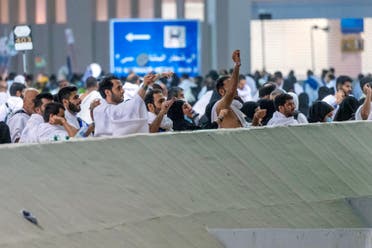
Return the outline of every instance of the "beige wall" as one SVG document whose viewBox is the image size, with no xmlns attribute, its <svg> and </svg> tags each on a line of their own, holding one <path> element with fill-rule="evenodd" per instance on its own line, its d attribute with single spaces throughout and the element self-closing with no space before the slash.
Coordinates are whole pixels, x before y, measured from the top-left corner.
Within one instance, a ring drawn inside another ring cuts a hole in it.
<svg viewBox="0 0 372 248">
<path fill-rule="evenodd" d="M 340 32 L 340 20 L 314 19 L 296 19 L 291 20 L 273 20 L 265 21 L 265 33 L 266 65 L 267 71 L 272 72 L 280 70 L 286 75 L 290 69 L 294 69 L 297 75 L 302 78 L 306 75 L 306 71 L 311 68 L 311 47 L 310 34 L 311 26 L 316 25 L 320 27 L 330 26 L 330 30 L 328 33 L 321 30 L 313 30 L 314 37 L 315 71 L 318 75 L 323 68 L 335 67 L 337 75 L 344 74 L 355 77 L 361 72 L 365 73 L 372 72 L 372 45 L 368 42 L 372 40 L 372 19 L 365 19 L 364 33 L 360 37 L 364 38 L 364 51 L 344 53 L 341 50 L 341 41 L 343 37 L 348 37 Z M 251 45 L 252 51 L 252 71 L 263 68 L 262 67 L 261 24 L 259 20 L 251 21 L 252 35 Z"/>
</svg>

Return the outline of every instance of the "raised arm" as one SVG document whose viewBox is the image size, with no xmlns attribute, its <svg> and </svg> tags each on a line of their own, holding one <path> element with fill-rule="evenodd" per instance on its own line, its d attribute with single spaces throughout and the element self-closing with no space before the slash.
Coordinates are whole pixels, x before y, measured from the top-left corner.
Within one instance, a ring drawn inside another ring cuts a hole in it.
<svg viewBox="0 0 372 248">
<path fill-rule="evenodd" d="M 241 64 L 240 55 L 240 50 L 235 50 L 232 54 L 232 59 L 235 64 L 233 70 L 231 79 L 228 82 L 225 88 L 226 89 L 226 93 L 225 94 L 220 101 L 217 110 L 225 109 L 230 108 L 232 102 L 237 91 L 239 80 L 239 72 Z"/>
<path fill-rule="evenodd" d="M 173 104 L 175 102 L 176 98 L 173 98 L 169 100 L 162 103 L 161 110 L 153 122 L 149 125 L 150 131 L 150 133 L 154 133 L 158 132 L 162 121 L 164 117 L 167 113 L 169 109 Z"/>
<path fill-rule="evenodd" d="M 167 77 L 168 78 L 173 76 L 173 72 L 165 72 L 167 73 L 155 74 L 149 73 L 144 77 L 144 81 L 138 92 L 138 95 L 143 99 L 145 98 L 146 92 L 149 86 L 151 86 L 155 81 L 160 79 L 161 78 Z"/>
<path fill-rule="evenodd" d="M 372 91 L 371 86 L 369 84 L 365 84 L 364 89 L 364 93 L 365 91 L 366 97 L 364 103 L 361 109 L 361 114 L 362 120 L 367 120 L 369 116 L 370 112 L 371 105 Z"/>
<path fill-rule="evenodd" d="M 69 137 L 73 137 L 77 134 L 78 130 L 69 124 L 68 123 L 64 117 L 61 117 L 56 115 L 52 115 L 50 118 L 49 123 L 55 125 L 59 125 L 63 126 L 66 132 L 68 133 Z"/>
</svg>

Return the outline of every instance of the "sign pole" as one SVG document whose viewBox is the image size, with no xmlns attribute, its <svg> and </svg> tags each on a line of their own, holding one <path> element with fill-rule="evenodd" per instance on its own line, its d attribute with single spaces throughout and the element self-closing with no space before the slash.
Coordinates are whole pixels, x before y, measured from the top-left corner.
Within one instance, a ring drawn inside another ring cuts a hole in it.
<svg viewBox="0 0 372 248">
<path fill-rule="evenodd" d="M 24 51 L 22 52 L 23 64 L 23 71 L 26 75 L 27 73 L 27 67 L 26 52 Z"/>
<path fill-rule="evenodd" d="M 32 38 L 31 34 L 31 30 L 30 26 L 26 25 L 19 25 L 21 26 L 16 26 L 13 28 L 14 40 L 14 46 L 16 51 L 18 51 L 22 52 L 23 68 L 24 73 L 26 74 L 27 72 L 27 62 L 26 51 L 28 50 L 32 50 L 33 48 Z"/>
</svg>

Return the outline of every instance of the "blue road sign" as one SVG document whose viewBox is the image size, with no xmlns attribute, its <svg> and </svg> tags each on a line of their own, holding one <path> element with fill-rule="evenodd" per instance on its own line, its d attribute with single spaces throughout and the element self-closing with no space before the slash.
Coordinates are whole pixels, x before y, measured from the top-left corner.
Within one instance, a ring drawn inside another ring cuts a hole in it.
<svg viewBox="0 0 372 248">
<path fill-rule="evenodd" d="M 118 76 L 125 76 L 132 71 L 140 75 L 143 75 L 151 71 L 160 72 L 172 71 L 178 74 L 188 73 L 191 77 L 200 74 L 200 66 L 199 49 L 200 45 L 199 32 L 199 22 L 195 20 L 129 19 L 113 19 L 110 23 L 110 64 L 111 72 Z"/>
</svg>

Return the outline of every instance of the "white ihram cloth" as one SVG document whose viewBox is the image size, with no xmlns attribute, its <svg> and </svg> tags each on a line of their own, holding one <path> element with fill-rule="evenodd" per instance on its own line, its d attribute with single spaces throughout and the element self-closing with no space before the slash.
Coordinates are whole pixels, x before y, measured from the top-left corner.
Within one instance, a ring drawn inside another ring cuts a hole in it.
<svg viewBox="0 0 372 248">
<path fill-rule="evenodd" d="M 26 125 L 26 124 L 30 117 L 27 113 L 21 112 L 23 113 L 19 113 L 15 114 L 12 116 L 7 120 L 7 124 L 9 127 L 10 132 L 11 140 L 12 143 L 16 143 L 14 142 L 21 137 L 21 134 Z"/>
<path fill-rule="evenodd" d="M 252 101 L 251 90 L 247 84 L 245 85 L 244 85 L 243 89 L 239 89 L 239 88 L 237 89 L 239 97 L 244 101 L 242 102 Z"/>
<path fill-rule="evenodd" d="M 210 101 L 211 98 L 213 93 L 213 90 L 209 90 L 211 91 L 208 91 L 197 101 L 193 107 L 193 111 L 194 109 L 200 116 L 204 116 L 206 107 Z"/>
<path fill-rule="evenodd" d="M 168 131 L 172 131 L 173 125 L 173 121 L 166 115 L 164 115 L 161 122 L 160 127 L 160 128 L 165 130 Z M 152 124 L 157 117 L 158 116 L 151 112 L 148 112 L 148 124 Z"/>
<path fill-rule="evenodd" d="M 80 125 L 76 115 L 72 114 L 67 110 L 65 112 L 65 118 L 68 124 L 69 124 L 74 127 L 74 128 L 78 130 L 80 129 Z"/>
<path fill-rule="evenodd" d="M 46 122 L 39 124 L 37 131 L 37 140 L 39 143 L 56 141 L 55 138 L 57 138 L 57 140 L 67 140 L 69 136 L 68 135 L 67 131 L 60 125 L 53 125 Z"/>
<path fill-rule="evenodd" d="M 5 121 L 5 119 L 7 116 L 9 112 L 9 111 L 13 113 L 23 108 L 23 102 L 22 98 L 13 96 L 10 96 L 6 102 L 0 106 L 0 121 Z M 6 105 L 7 103 L 8 107 Z"/>
<path fill-rule="evenodd" d="M 19 141 L 21 143 L 37 143 L 38 141 L 37 136 L 38 126 L 45 122 L 44 121 L 43 117 L 39 114 L 32 114 L 28 121 L 27 122 L 25 127 L 22 132 L 21 137 Z"/>
<path fill-rule="evenodd" d="M 8 100 L 9 96 L 7 92 L 0 92 L 0 105 L 4 104 L 7 100 Z"/>
<path fill-rule="evenodd" d="M 124 101 L 126 101 L 134 98 L 138 91 L 140 87 L 139 85 L 128 82 L 127 82 L 123 85 L 124 93 Z"/>
<path fill-rule="evenodd" d="M 85 122 L 88 124 L 90 124 L 93 122 L 90 115 L 90 105 L 94 100 L 98 99 L 102 99 L 102 98 L 98 91 L 94 90 L 95 91 L 90 92 L 82 101 L 80 106 L 81 108 L 80 112 L 76 115 L 80 118 Z"/>
<path fill-rule="evenodd" d="M 277 111 L 275 112 L 274 112 L 273 116 L 269 121 L 267 124 L 267 126 L 284 126 L 295 125 L 299 124 L 297 120 L 295 120 L 293 116 L 291 117 L 287 117 L 281 113 Z"/>
<path fill-rule="evenodd" d="M 238 119 L 242 126 L 243 127 L 247 127 L 249 126 L 244 117 L 245 117 L 244 113 L 240 111 L 241 107 L 242 107 L 242 103 L 237 100 L 234 99 L 230 107 Z M 214 105 L 211 112 L 211 122 L 213 122 L 217 121 L 218 114 L 217 111 L 217 104 L 221 101 L 217 101 Z"/>
<path fill-rule="evenodd" d="M 137 133 L 149 133 L 148 116 L 148 112 L 145 103 L 141 97 L 137 94 L 134 98 L 126 102 L 120 104 L 113 107 L 111 119 L 113 134 L 113 136 L 119 136 Z"/>
<path fill-rule="evenodd" d="M 149 133 L 148 118 L 148 113 L 144 102 L 142 98 L 137 94 L 134 98 L 128 101 L 121 103 L 117 105 L 109 104 L 104 100 L 101 101 L 101 104 L 94 109 L 93 112 L 95 123 L 95 136 L 119 136 L 128 134 L 139 133 Z"/>
<path fill-rule="evenodd" d="M 360 105 L 355 114 L 355 120 L 363 120 L 361 114 L 361 112 L 363 105 Z M 371 104 L 370 102 L 371 106 L 370 112 L 368 116 L 367 120 L 372 120 L 372 101 Z"/>
</svg>

